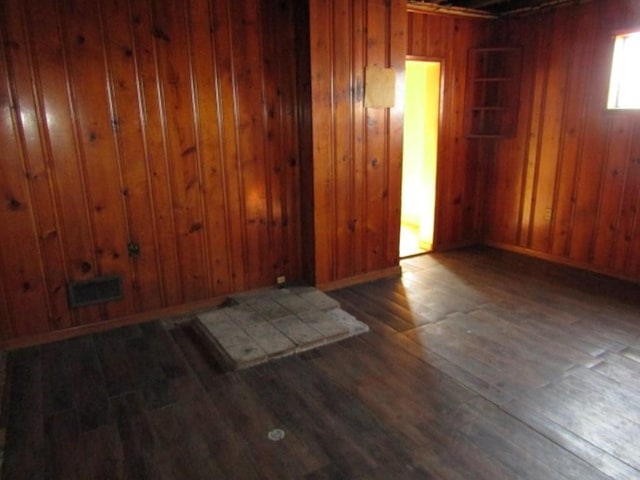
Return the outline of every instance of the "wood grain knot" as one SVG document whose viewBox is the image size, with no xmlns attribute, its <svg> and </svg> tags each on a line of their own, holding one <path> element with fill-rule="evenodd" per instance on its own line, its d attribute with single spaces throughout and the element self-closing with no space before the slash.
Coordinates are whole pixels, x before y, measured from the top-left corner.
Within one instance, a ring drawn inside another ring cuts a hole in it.
<svg viewBox="0 0 640 480">
<path fill-rule="evenodd" d="M 193 153 L 196 151 L 196 146 L 194 145 L 191 146 L 182 151 L 181 156 L 183 156 L 183 157 Z"/>
<path fill-rule="evenodd" d="M 172 42 L 171 41 L 170 37 L 161 29 L 158 27 L 154 27 L 153 32 L 153 36 L 164 41 L 168 43 Z"/>
<path fill-rule="evenodd" d="M 20 209 L 22 205 L 19 201 L 12 196 L 7 196 L 7 205 L 9 209 L 15 211 Z"/>
<path fill-rule="evenodd" d="M 194 222 L 191 226 L 189 230 L 189 233 L 193 233 L 202 230 L 203 226 L 204 225 L 200 222 Z"/>
</svg>

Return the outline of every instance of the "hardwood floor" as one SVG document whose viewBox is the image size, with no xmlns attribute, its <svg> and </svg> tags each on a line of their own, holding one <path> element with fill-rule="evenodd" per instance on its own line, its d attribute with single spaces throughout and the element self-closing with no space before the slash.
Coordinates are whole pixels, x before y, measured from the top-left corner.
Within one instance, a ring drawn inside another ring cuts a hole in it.
<svg viewBox="0 0 640 480">
<path fill-rule="evenodd" d="M 403 262 L 404 276 L 331 292 L 346 310 L 371 326 L 372 332 L 333 345 L 238 372 L 224 374 L 186 326 L 167 331 L 159 322 L 136 326 L 10 353 L 4 418 L 7 434 L 3 479 L 114 479 L 308 478 L 563 479 L 639 479 L 640 471 L 640 286 L 489 249 L 470 250 L 416 257 Z M 277 427 L 286 432 L 282 441 L 270 441 L 266 434 Z"/>
</svg>

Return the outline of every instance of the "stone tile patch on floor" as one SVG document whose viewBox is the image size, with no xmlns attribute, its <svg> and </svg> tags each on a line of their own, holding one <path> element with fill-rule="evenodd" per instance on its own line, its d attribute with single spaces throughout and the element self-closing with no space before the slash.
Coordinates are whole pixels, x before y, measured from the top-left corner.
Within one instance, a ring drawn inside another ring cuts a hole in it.
<svg viewBox="0 0 640 480">
<path fill-rule="evenodd" d="M 320 291 L 314 288 L 310 290 L 302 291 L 299 295 L 302 299 L 310 303 L 316 307 L 321 310 L 330 310 L 340 308 L 339 302 Z"/>
<path fill-rule="evenodd" d="M 230 297 L 229 306 L 198 314 L 194 321 L 194 328 L 212 344 L 214 354 L 225 367 L 234 370 L 248 367 L 276 358 L 296 353 L 362 333 L 369 330 L 368 326 L 340 308 L 339 303 L 324 293 L 312 287 L 292 287 L 287 289 L 271 289 L 249 294 L 241 294 Z"/>
<path fill-rule="evenodd" d="M 288 315 L 290 316 L 280 318 L 273 321 L 273 325 L 297 345 L 305 345 L 311 348 L 324 343 L 324 337 L 322 333 L 314 329 L 305 323 L 296 315 Z"/>
<path fill-rule="evenodd" d="M 254 325 L 245 326 L 245 330 L 250 337 L 265 351 L 267 355 L 275 355 L 281 353 L 283 354 L 293 352 L 296 348 L 296 344 L 269 322 L 258 322 Z"/>
</svg>

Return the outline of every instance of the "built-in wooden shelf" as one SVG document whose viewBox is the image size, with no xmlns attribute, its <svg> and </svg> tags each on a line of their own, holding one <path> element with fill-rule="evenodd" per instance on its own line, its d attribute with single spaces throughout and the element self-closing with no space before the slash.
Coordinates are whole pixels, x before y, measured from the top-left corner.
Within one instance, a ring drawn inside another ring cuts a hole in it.
<svg viewBox="0 0 640 480">
<path fill-rule="evenodd" d="M 473 48 L 468 51 L 466 104 L 465 113 L 465 136 L 470 137 L 485 137 L 492 138 L 507 137 L 515 135 L 517 123 L 521 69 L 522 49 L 518 47 L 491 47 L 489 48 Z"/>
</svg>

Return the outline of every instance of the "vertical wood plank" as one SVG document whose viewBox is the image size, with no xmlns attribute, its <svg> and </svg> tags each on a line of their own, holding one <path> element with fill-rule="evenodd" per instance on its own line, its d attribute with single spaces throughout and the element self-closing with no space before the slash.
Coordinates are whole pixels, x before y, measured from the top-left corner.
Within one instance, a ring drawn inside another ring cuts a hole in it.
<svg viewBox="0 0 640 480">
<path fill-rule="evenodd" d="M 386 239 L 385 265 L 393 265 L 399 262 L 399 247 L 401 207 L 402 167 L 402 145 L 404 121 L 404 108 L 401 102 L 403 88 L 407 39 L 406 31 L 407 17 L 404 0 L 395 0 L 390 5 L 388 12 L 389 19 L 388 34 L 388 45 L 389 65 L 396 73 L 396 99 L 394 107 L 389 110 L 389 138 L 388 149 L 387 194 L 386 224 L 387 228 Z"/>
<path fill-rule="evenodd" d="M 210 260 L 208 266 L 212 276 L 212 294 L 218 295 L 230 292 L 233 288 L 230 276 L 230 258 L 227 198 L 223 164 L 224 158 L 220 136 L 221 128 L 220 122 L 219 85 L 216 69 L 213 34 L 210 28 L 211 14 L 209 2 L 201 0 L 193 0 L 188 3 L 189 7 L 189 28 L 192 47 L 192 66 L 194 73 L 194 88 L 197 92 L 198 102 L 197 128 L 199 133 L 199 142 L 198 149 L 201 165 L 201 174 L 203 178 L 203 207 Z"/>
<path fill-rule="evenodd" d="M 389 133 L 389 111 L 385 108 L 366 108 L 366 164 L 365 177 L 367 208 L 365 220 L 367 234 L 366 251 L 366 263 L 367 271 L 374 271 L 384 267 L 387 227 L 384 215 L 388 202 L 387 176 L 389 167 L 388 161 Z M 388 11 L 386 2 L 375 0 L 370 0 L 368 4 L 366 22 L 367 39 L 366 66 L 388 67 L 387 39 L 388 31 Z"/>
<path fill-rule="evenodd" d="M 234 22 L 232 32 L 233 62 L 239 66 L 235 71 L 235 86 L 237 93 L 236 105 L 237 109 L 236 125 L 238 142 L 238 165 L 244 206 L 245 222 L 243 226 L 250 241 L 245 242 L 243 253 L 246 257 L 248 281 L 253 285 L 267 282 L 271 277 L 272 270 L 266 268 L 261 262 L 262 258 L 269 259 L 269 237 L 271 230 L 268 220 L 269 216 L 267 181 L 268 168 L 265 155 L 266 136 L 264 130 L 263 101 L 264 101 L 261 81 L 262 71 L 261 62 L 248 62 L 244 60 L 262 52 L 260 37 L 261 33 L 257 16 L 257 0 L 240 2 L 232 2 L 230 6 L 230 17 L 242 20 Z"/>
<path fill-rule="evenodd" d="M 105 320 L 108 311 L 110 315 L 124 315 L 132 310 L 132 285 L 126 247 L 128 234 L 124 214 L 117 154 L 113 139 L 112 131 L 115 125 L 106 82 L 105 62 L 98 5 L 94 3 L 70 2 L 62 5 L 61 13 L 70 74 L 72 78 L 71 90 L 75 107 L 74 111 L 80 151 L 82 155 L 81 166 L 86 187 L 86 195 L 93 235 L 94 248 L 97 264 L 92 275 L 119 275 L 123 277 L 124 299 L 111 304 L 102 313 Z"/>
<path fill-rule="evenodd" d="M 638 227 L 640 204 L 640 121 L 636 120 L 632 126 L 629 155 L 626 159 L 626 179 L 621 207 L 619 224 L 615 244 L 612 248 L 611 268 L 615 271 L 624 272 L 631 275 L 635 274 L 633 266 L 636 258 L 640 257 L 640 251 L 637 247 Z"/>
<path fill-rule="evenodd" d="M 456 61 L 453 51 L 461 52 L 466 64 L 466 52 L 469 46 L 465 45 L 452 45 L 451 51 L 447 51 L 442 48 L 440 39 L 450 33 L 451 17 L 444 17 L 428 16 L 425 23 L 425 27 L 427 31 L 424 55 L 428 56 L 432 55 L 443 59 L 445 85 L 442 98 L 443 110 L 441 121 L 438 148 L 436 191 L 436 211 L 434 239 L 434 249 L 445 248 L 449 244 L 455 244 L 460 237 L 459 222 L 456 212 L 463 201 L 461 187 L 459 183 L 460 179 L 457 172 L 467 171 L 464 167 L 466 159 L 458 155 L 459 144 L 462 136 L 462 131 L 456 133 L 455 126 L 456 106 L 462 107 L 455 92 L 462 92 L 457 83 L 463 73 L 459 71 L 461 60 Z"/>
<path fill-rule="evenodd" d="M 589 88 L 589 105 L 585 118 L 585 134 L 581 149 L 582 161 L 580 165 L 578 181 L 578 187 L 571 234 L 569 258 L 578 262 L 591 263 L 593 259 L 592 241 L 594 237 L 596 219 L 594 213 L 598 211 L 599 198 L 604 169 L 604 158 L 607 138 L 610 133 L 610 119 L 602 115 L 609 76 L 607 59 L 612 47 L 609 35 L 597 29 L 593 32 L 595 39 L 591 59 L 592 67 Z M 592 14 L 599 16 L 604 14 L 603 5 L 598 4 Z"/>
<path fill-rule="evenodd" d="M 261 2 L 257 6 L 259 42 L 264 60 L 260 81 L 263 100 L 262 117 L 265 134 L 264 140 L 265 170 L 265 186 L 267 195 L 267 215 L 266 219 L 268 243 L 267 262 L 264 277 L 264 282 L 274 282 L 278 276 L 284 274 L 282 250 L 278 247 L 284 243 L 283 212 L 286 207 L 286 198 L 283 194 L 281 178 L 285 174 L 283 152 L 281 125 L 282 117 L 281 105 L 279 101 L 280 94 L 274 86 L 279 79 L 278 58 L 278 17 L 284 12 L 285 4 L 276 9 Z"/>
<path fill-rule="evenodd" d="M 546 93 L 546 84 L 544 80 L 547 76 L 551 41 L 551 26 L 548 22 L 545 28 L 537 37 L 537 51 L 535 68 L 533 74 L 535 79 L 532 100 L 530 131 L 527 139 L 528 143 L 527 154 L 527 166 L 523 185 L 522 210 L 519 237 L 519 244 L 530 248 L 532 231 L 535 226 L 536 199 L 535 194 L 538 182 L 541 156 L 540 149 L 542 144 L 544 100 Z"/>
<path fill-rule="evenodd" d="M 14 332 L 17 336 L 30 332 L 42 332 L 48 330 L 48 309 L 39 254 L 39 247 L 34 227 L 33 208 L 24 165 L 24 142 L 21 125 L 24 120 L 20 117 L 20 108 L 13 89 L 13 77 L 9 70 L 7 49 L 21 49 L 25 46 L 9 36 L 3 27 L 0 31 L 0 107 L 0 145 L 3 145 L 3 161 L 0 167 L 0 191 L 3 199 L 0 208 L 0 258 L 2 269 L 4 290 L 7 300 L 11 326 L 5 325 L 2 330 Z M 19 318 L 23 312 L 27 314 L 28 318 Z"/>
<path fill-rule="evenodd" d="M 31 48 L 36 75 L 40 80 L 40 93 L 42 97 L 43 121 L 43 130 L 46 134 L 48 143 L 51 181 L 53 195 L 56 200 L 60 222 L 60 228 L 57 232 L 66 257 L 66 280 L 82 280 L 92 277 L 98 269 L 93 244 L 93 234 L 89 218 L 83 173 L 79 161 L 80 152 L 75 124 L 75 112 L 70 87 L 70 75 L 67 58 L 68 54 L 64 46 L 60 13 L 55 3 L 41 5 L 31 0 L 28 4 L 29 30 L 37 30 L 39 34 L 31 36 Z M 88 307 L 70 312 L 72 324 L 92 323 L 101 319 L 98 307 Z M 62 294 L 66 293 L 64 289 L 60 288 Z"/>
<path fill-rule="evenodd" d="M 556 193 L 556 186 L 559 178 L 558 171 L 562 166 L 559 151 L 562 147 L 561 140 L 564 134 L 566 98 L 570 87 L 567 83 L 568 73 L 571 67 L 571 46 L 573 39 L 573 30 L 574 20 L 559 9 L 553 16 L 553 21 L 550 25 L 551 31 L 551 40 L 549 47 L 548 65 L 553 66 L 566 61 L 568 69 L 548 68 L 545 83 L 547 87 L 544 92 L 544 96 L 541 115 L 541 127 L 539 147 L 539 155 L 533 206 L 530 244 L 532 249 L 544 251 L 549 251 L 551 239 L 551 229 Z"/>
<path fill-rule="evenodd" d="M 169 177 L 169 162 L 164 111 L 161 94 L 162 85 L 158 70 L 156 46 L 152 35 L 154 31 L 152 13 L 148 3 L 140 0 L 130 0 L 131 24 L 134 60 L 137 74 L 136 85 L 142 130 L 146 173 L 151 203 L 152 219 L 156 233 L 157 259 L 163 306 L 176 305 L 181 302 L 183 286 L 180 281 L 177 246 L 175 239 L 175 224 L 172 195 Z"/>
<path fill-rule="evenodd" d="M 219 100 L 221 108 L 218 113 L 218 121 L 221 126 L 220 136 L 223 140 L 224 170 L 222 174 L 226 187 L 226 195 L 228 208 L 227 227 L 230 240 L 231 268 L 231 277 L 233 289 L 237 291 L 249 288 L 247 282 L 246 231 L 244 227 L 245 223 L 245 206 L 243 202 L 238 149 L 239 141 L 236 127 L 237 121 L 237 96 L 231 27 L 230 22 L 231 17 L 229 1 L 211 3 L 213 35 L 214 63 L 218 80 L 216 94 Z"/>
<path fill-rule="evenodd" d="M 407 53 L 409 55 L 420 55 L 419 52 L 423 51 L 422 45 L 423 43 L 422 37 L 425 31 L 422 27 L 422 23 L 427 16 L 416 14 L 412 12 L 408 13 L 408 17 L 407 46 L 408 44 Z"/>
<path fill-rule="evenodd" d="M 274 40 L 273 51 L 264 54 L 278 60 L 275 64 L 277 84 L 273 84 L 273 78 L 267 74 L 265 81 L 270 84 L 277 110 L 276 120 L 272 120 L 276 129 L 280 152 L 275 152 L 274 182 L 279 183 L 279 198 L 274 194 L 274 225 L 281 229 L 282 243 L 276 246 L 276 251 L 280 251 L 278 261 L 278 271 L 290 279 L 300 278 L 301 238 L 301 217 L 300 206 L 302 193 L 300 189 L 300 171 L 302 159 L 300 151 L 301 137 L 307 133 L 298 128 L 298 115 L 301 108 L 310 108 L 308 99 L 295 88 L 298 76 L 305 78 L 308 73 L 299 72 L 296 60 L 297 50 L 308 57 L 308 26 L 305 22 L 300 26 L 307 41 L 302 42 L 297 32 L 296 2 L 281 5 L 281 9 L 269 9 L 276 17 L 269 29 L 264 30 L 266 38 Z M 290 55 L 281 55 L 282 51 L 289 51 Z"/>
<path fill-rule="evenodd" d="M 266 175 L 268 196 L 268 220 L 270 249 L 269 268 L 265 281 L 272 282 L 279 276 L 292 277 L 292 267 L 298 262 L 299 246 L 292 244 L 291 234 L 299 228 L 298 215 L 291 215 L 291 209 L 296 203 L 295 198 L 296 192 L 288 188 L 289 184 L 298 185 L 298 140 L 295 109 L 296 97 L 295 89 L 281 89 L 278 85 L 295 84 L 295 78 L 290 75 L 295 72 L 294 57 L 280 54 L 296 44 L 296 38 L 292 29 L 284 27 L 294 21 L 292 5 L 282 4 L 277 9 L 266 3 L 259 3 L 261 43 L 265 60 L 261 79 L 265 106 L 263 114 L 266 135 L 265 140 L 265 154 L 267 161 Z"/>
<path fill-rule="evenodd" d="M 332 116 L 333 100 L 333 60 L 332 56 L 333 28 L 333 0 L 310 0 L 310 23 L 311 71 L 313 115 L 313 162 L 315 247 L 315 281 L 319 283 L 336 279 L 335 257 L 337 249 L 334 231 L 335 219 L 335 192 L 334 165 L 335 159 L 333 151 L 335 129 Z"/>
<path fill-rule="evenodd" d="M 15 93 L 20 113 L 19 124 L 23 141 L 25 173 L 33 203 L 34 227 L 38 236 L 43 272 L 43 294 L 47 301 L 49 322 L 52 328 L 63 328 L 72 326 L 65 291 L 65 281 L 67 275 L 61 238 L 57 208 L 49 162 L 50 145 L 47 136 L 45 115 L 43 111 L 40 79 L 36 70 L 28 20 L 29 14 L 26 3 L 7 11 L 7 22 L 8 34 L 20 48 L 9 49 L 10 60 L 13 70 Z"/>
<path fill-rule="evenodd" d="M 463 141 L 461 133 L 464 129 L 464 115 L 456 114 L 453 118 L 452 128 L 455 133 L 456 158 L 465 159 L 461 161 L 465 172 L 463 179 L 458 180 L 462 200 L 456 206 L 456 215 L 458 224 L 456 230 L 458 239 L 471 243 L 478 241 L 481 228 L 478 222 L 482 217 L 481 207 L 484 196 L 481 190 L 490 158 L 485 157 L 487 147 L 491 148 L 491 141 Z M 479 27 L 471 29 L 467 23 L 461 18 L 454 18 L 450 26 L 450 33 L 456 45 L 469 45 L 475 42 L 482 43 L 482 31 Z M 467 88 L 467 62 L 464 55 L 453 55 L 456 75 L 455 79 L 456 91 L 465 92 Z M 465 95 L 456 95 L 456 103 L 462 102 Z"/>
<path fill-rule="evenodd" d="M 296 99 L 297 127 L 299 138 L 299 168 L 300 179 L 299 183 L 300 193 L 300 233 L 301 273 L 305 283 L 314 284 L 316 279 L 315 210 L 315 197 L 313 147 L 313 117 L 312 112 L 311 49 L 310 6 L 309 2 L 295 2 L 294 7 L 295 39 L 300 48 L 295 51 L 296 77 Z"/>
<path fill-rule="evenodd" d="M 209 292 L 206 258 L 203 248 L 204 224 L 200 201 L 202 186 L 200 182 L 198 166 L 198 149 L 195 136 L 193 110 L 193 90 L 191 85 L 188 38 L 186 30 L 185 14 L 182 2 L 164 2 L 153 5 L 153 28 L 154 42 L 158 58 L 159 76 L 163 85 L 162 94 L 163 111 L 166 134 L 169 180 L 171 185 L 172 205 L 175 227 L 175 240 L 177 248 L 183 302 L 206 298 Z"/>
<path fill-rule="evenodd" d="M 615 247 L 615 241 L 619 227 L 619 218 L 624 186 L 626 182 L 627 167 L 631 144 L 630 126 L 628 118 L 615 118 L 612 123 L 608 147 L 606 153 L 606 165 L 601 185 L 600 200 L 597 212 L 596 228 L 593 240 L 593 264 L 599 267 L 608 267 Z"/>
<path fill-rule="evenodd" d="M 364 104 L 365 68 L 367 60 L 366 16 L 367 6 L 367 0 L 353 0 L 353 14 L 351 28 L 352 60 L 351 69 L 353 73 L 351 89 L 352 100 L 353 136 L 352 142 L 353 148 L 353 172 L 351 188 L 353 189 L 351 209 L 353 213 L 350 226 L 353 231 L 353 274 L 360 274 L 367 271 L 367 239 L 366 214 L 367 210 L 366 189 L 366 130 L 366 110 Z"/>
<path fill-rule="evenodd" d="M 145 113 L 140 111 L 134 45 L 131 28 L 131 11 L 127 2 L 101 2 L 101 8 L 103 25 L 108 71 L 114 126 L 113 133 L 119 156 L 119 166 L 122 185 L 121 193 L 126 211 L 128 237 L 126 242 L 136 242 L 140 248 L 140 254 L 130 257 L 132 272 L 131 279 L 136 311 L 144 311 L 161 307 L 163 303 L 160 269 L 157 260 L 157 232 L 155 222 L 149 220 L 153 215 L 153 205 L 147 172 L 147 163 L 148 159 L 143 136 L 144 132 L 141 118 Z"/>
<path fill-rule="evenodd" d="M 583 9 L 577 18 L 575 30 L 575 36 L 571 46 L 572 50 L 570 56 L 572 67 L 569 73 L 566 113 L 564 121 L 564 134 L 562 147 L 559 153 L 562 159 L 562 165 L 559 178 L 556 186 L 556 201 L 553 208 L 553 235 L 550 250 L 552 254 L 561 256 L 568 254 L 570 233 L 572 228 L 572 215 L 575 204 L 575 194 L 577 187 L 577 173 L 581 159 L 579 155 L 580 144 L 583 139 L 584 118 L 588 95 L 586 91 L 588 83 L 588 77 L 580 66 L 588 62 L 591 55 L 593 38 L 592 32 L 597 18 Z"/>
<path fill-rule="evenodd" d="M 334 37 L 332 41 L 333 73 L 334 81 L 336 85 L 332 101 L 332 111 L 337 121 L 334 127 L 333 149 L 335 158 L 335 169 L 334 173 L 336 185 L 334 198 L 335 212 L 336 260 L 336 270 L 335 275 L 339 278 L 345 278 L 354 274 L 353 262 L 354 240 L 351 220 L 353 216 L 352 208 L 353 182 L 353 165 L 355 160 L 352 156 L 353 146 L 353 123 L 352 109 L 353 99 L 352 95 L 353 37 L 352 25 L 353 1 L 334 2 L 335 8 L 332 17 Z M 337 125 L 344 122 L 346 128 L 341 128 Z M 347 188 L 340 188 L 343 184 Z"/>
<path fill-rule="evenodd" d="M 194 65 L 196 53 L 199 49 L 199 44 L 194 42 L 192 25 L 190 17 L 189 2 L 183 4 L 185 18 L 184 25 L 186 36 L 189 71 L 189 80 L 191 91 L 191 112 L 193 120 L 193 127 L 195 151 L 194 160 L 194 174 L 199 186 L 197 197 L 201 221 L 200 222 L 200 240 L 201 258 L 204 263 L 202 281 L 206 283 L 206 292 L 202 295 L 209 296 L 214 295 L 214 290 L 210 257 L 209 244 L 206 238 L 209 221 L 207 207 L 204 194 L 205 190 L 203 167 L 202 138 L 207 130 L 201 128 L 200 120 L 204 103 L 199 95 L 207 96 L 208 88 L 198 89 L 197 73 Z M 205 14 L 205 9 L 197 13 L 198 17 Z"/>
</svg>

